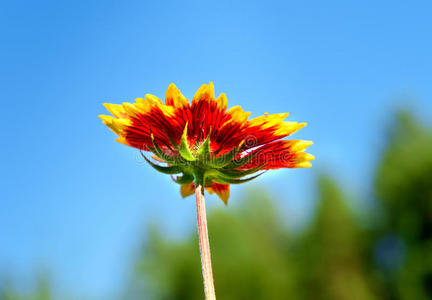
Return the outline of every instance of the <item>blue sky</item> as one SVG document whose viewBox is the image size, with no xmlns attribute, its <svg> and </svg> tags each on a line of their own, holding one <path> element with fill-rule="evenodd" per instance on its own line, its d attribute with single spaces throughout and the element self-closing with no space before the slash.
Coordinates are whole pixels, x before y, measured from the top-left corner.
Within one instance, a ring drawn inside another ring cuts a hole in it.
<svg viewBox="0 0 432 300">
<path fill-rule="evenodd" d="M 413 107 L 424 120 L 429 116 L 432 108 L 431 5 L 430 1 L 343 1 L 219 2 L 69 1 L 3 1 L 0 5 L 0 89 L 3 111 L 1 122 L 1 146 L 0 274 L 10 274 L 23 281 L 30 280 L 38 268 L 49 268 L 57 289 L 96 299 L 104 299 L 121 288 L 135 251 L 142 241 L 146 225 L 153 222 L 162 222 L 167 233 L 176 236 L 194 229 L 194 199 L 180 199 L 178 188 L 168 177 L 155 173 L 137 159 L 137 152 L 114 142 L 114 135 L 95 117 L 105 111 L 101 103 L 130 101 L 147 93 L 163 96 L 169 83 L 173 82 L 190 98 L 201 84 L 214 81 L 216 93 L 226 92 L 230 105 L 241 105 L 255 116 L 263 113 L 291 112 L 290 119 L 310 123 L 294 137 L 315 141 L 310 150 L 317 158 L 313 169 L 301 170 L 284 170 L 265 175 L 254 183 L 274 190 L 293 224 L 304 222 L 312 205 L 314 174 L 319 170 L 328 170 L 352 190 L 366 191 L 388 125 L 395 110 L 400 107 Z M 232 205 L 248 187 L 233 187 Z M 223 205 L 215 198 L 209 197 L 210 207 Z"/>
</svg>

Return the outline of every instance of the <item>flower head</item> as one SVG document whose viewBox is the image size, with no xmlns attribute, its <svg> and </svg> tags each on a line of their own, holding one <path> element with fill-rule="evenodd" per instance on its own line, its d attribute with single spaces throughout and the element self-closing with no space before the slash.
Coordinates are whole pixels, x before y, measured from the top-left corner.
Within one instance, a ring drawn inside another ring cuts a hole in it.
<svg viewBox="0 0 432 300">
<path fill-rule="evenodd" d="M 209 85 L 202 85 L 195 94 L 191 102 L 183 96 L 173 83 L 166 90 L 165 102 L 152 95 L 147 95 L 143 98 L 137 98 L 135 103 L 111 104 L 104 104 L 113 116 L 99 116 L 108 127 L 119 136 L 117 141 L 145 152 L 153 152 L 153 161 L 143 155 L 144 159 L 158 171 L 171 175 L 180 174 L 172 179 L 181 185 L 180 193 L 184 197 L 194 194 L 196 184 L 203 186 L 210 193 L 216 193 L 226 204 L 229 197 L 229 185 L 246 182 L 262 174 L 264 170 L 283 168 L 296 168 L 311 167 L 310 161 L 315 157 L 303 151 L 313 142 L 300 140 L 281 140 L 307 125 L 284 120 L 289 113 L 267 114 L 249 120 L 250 112 L 245 112 L 238 105 L 227 110 L 227 99 L 224 93 L 215 98 L 214 87 L 211 82 Z"/>
</svg>

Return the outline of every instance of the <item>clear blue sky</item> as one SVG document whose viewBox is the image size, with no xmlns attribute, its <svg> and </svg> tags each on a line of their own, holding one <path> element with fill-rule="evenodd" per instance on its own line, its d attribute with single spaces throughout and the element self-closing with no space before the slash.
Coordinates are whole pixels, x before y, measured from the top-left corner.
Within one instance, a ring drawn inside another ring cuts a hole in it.
<svg viewBox="0 0 432 300">
<path fill-rule="evenodd" d="M 305 170 L 285 170 L 267 174 L 255 182 L 274 189 L 281 202 L 286 204 L 292 222 L 302 221 L 311 205 L 314 172 L 320 169 L 328 169 L 351 189 L 365 191 L 390 118 L 397 107 L 408 106 L 416 108 L 424 119 L 432 113 L 432 25 L 430 1 L 287 1 L 269 3 L 262 1 L 231 2 L 97 1 L 3 1 L 0 5 L 0 94 L 3 111 L 1 119 L 0 274 L 8 273 L 22 280 L 31 280 L 34 271 L 41 267 L 49 267 L 57 289 L 101 299 L 118 290 L 124 280 L 135 250 L 142 240 L 147 224 L 163 218 L 167 232 L 176 235 L 194 229 L 194 199 L 181 200 L 177 188 L 169 179 L 136 161 L 137 152 L 114 142 L 114 135 L 95 117 L 105 111 L 101 103 L 130 101 L 147 93 L 163 96 L 168 85 L 173 81 L 189 98 L 201 84 L 213 81 L 217 92 L 226 92 L 230 105 L 241 105 L 256 116 L 265 112 L 291 112 L 291 120 L 310 123 L 294 137 L 315 141 L 310 150 L 317 158 L 314 168 Z M 247 187 L 233 187 L 232 204 Z M 223 205 L 216 198 L 210 197 L 211 206 Z"/>
</svg>

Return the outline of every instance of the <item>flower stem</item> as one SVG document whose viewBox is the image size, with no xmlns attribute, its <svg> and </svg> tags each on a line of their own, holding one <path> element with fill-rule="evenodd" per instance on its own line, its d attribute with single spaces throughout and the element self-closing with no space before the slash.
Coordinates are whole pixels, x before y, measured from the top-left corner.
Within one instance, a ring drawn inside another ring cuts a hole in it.
<svg viewBox="0 0 432 300">
<path fill-rule="evenodd" d="M 215 300 L 216 298 L 213 279 L 212 269 L 210 248 L 208 236 L 207 223 L 205 203 L 205 197 L 204 199 L 203 189 L 201 185 L 197 185 L 195 192 L 196 196 L 197 217 L 198 225 L 199 242 L 202 270 L 204 284 L 205 298 L 207 300 Z"/>
</svg>

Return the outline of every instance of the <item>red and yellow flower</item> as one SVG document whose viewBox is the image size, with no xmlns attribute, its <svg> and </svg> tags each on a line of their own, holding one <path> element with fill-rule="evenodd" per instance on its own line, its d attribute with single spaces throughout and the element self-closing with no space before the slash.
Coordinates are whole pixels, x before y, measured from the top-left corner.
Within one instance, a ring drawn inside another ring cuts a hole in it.
<svg viewBox="0 0 432 300">
<path fill-rule="evenodd" d="M 181 195 L 185 197 L 193 194 L 196 186 L 201 185 L 210 193 L 216 193 L 226 204 L 229 197 L 229 185 L 246 182 L 260 175 L 264 170 L 284 168 L 299 168 L 310 167 L 314 156 L 303 151 L 313 142 L 301 140 L 281 140 L 307 125 L 305 123 L 283 121 L 289 113 L 267 114 L 249 120 L 250 113 L 237 106 L 227 109 L 227 97 L 222 93 L 215 99 L 213 83 L 199 87 L 190 104 L 173 83 L 167 88 L 164 102 L 155 96 L 151 95 L 135 99 L 135 103 L 111 104 L 103 104 L 113 116 L 101 115 L 100 117 L 111 130 L 120 137 L 116 141 L 140 150 L 153 152 L 153 162 L 144 155 L 147 162 L 158 171 L 168 174 L 181 174 L 172 179 L 181 185 Z"/>
</svg>

